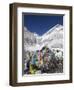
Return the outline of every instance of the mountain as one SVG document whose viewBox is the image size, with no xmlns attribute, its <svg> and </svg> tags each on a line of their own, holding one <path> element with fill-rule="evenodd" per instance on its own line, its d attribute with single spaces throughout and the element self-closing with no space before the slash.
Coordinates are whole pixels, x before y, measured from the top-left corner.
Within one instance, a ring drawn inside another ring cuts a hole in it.
<svg viewBox="0 0 74 90">
<path fill-rule="evenodd" d="M 28 47 L 36 45 L 36 35 L 35 37 L 34 33 L 30 32 L 25 26 L 24 28 L 24 49 L 28 49 Z"/>
<path fill-rule="evenodd" d="M 50 29 L 45 33 L 41 36 L 40 36 L 34 32 L 34 33 L 29 31 L 25 26 L 24 29 L 24 49 L 27 50 L 33 51 L 37 50 L 41 50 L 44 46 L 46 46 L 51 49 L 54 48 L 58 48 L 63 49 L 63 26 L 58 24 L 56 25 Z"/>
<path fill-rule="evenodd" d="M 58 24 L 56 25 L 45 33 L 45 34 L 42 35 L 42 43 L 44 43 L 50 48 L 63 48 L 63 26 Z"/>
</svg>

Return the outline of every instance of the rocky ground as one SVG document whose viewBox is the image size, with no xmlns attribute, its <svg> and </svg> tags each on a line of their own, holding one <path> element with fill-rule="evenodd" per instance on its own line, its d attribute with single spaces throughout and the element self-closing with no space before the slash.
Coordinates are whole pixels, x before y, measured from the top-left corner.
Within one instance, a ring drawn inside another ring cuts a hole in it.
<svg viewBox="0 0 74 90">
<path fill-rule="evenodd" d="M 60 50 L 51 50 L 47 47 L 46 46 L 44 47 L 39 51 L 38 50 L 34 52 L 32 52 L 26 51 L 24 57 L 24 74 L 36 74 L 51 73 L 62 73 L 63 71 L 63 52 Z"/>
</svg>

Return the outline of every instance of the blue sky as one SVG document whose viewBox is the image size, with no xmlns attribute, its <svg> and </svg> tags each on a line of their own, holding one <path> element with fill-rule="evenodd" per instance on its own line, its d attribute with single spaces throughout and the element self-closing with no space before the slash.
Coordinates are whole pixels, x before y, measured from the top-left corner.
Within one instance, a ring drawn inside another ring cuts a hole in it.
<svg viewBox="0 0 74 90">
<path fill-rule="evenodd" d="M 57 24 L 59 24 L 63 25 L 63 16 L 57 15 L 56 16 L 52 15 L 42 15 L 44 16 L 40 15 L 32 15 L 28 14 L 30 15 L 24 15 L 24 26 L 26 26 L 27 27 L 29 31 L 34 32 L 40 35 L 44 34 L 44 33 Z"/>
</svg>

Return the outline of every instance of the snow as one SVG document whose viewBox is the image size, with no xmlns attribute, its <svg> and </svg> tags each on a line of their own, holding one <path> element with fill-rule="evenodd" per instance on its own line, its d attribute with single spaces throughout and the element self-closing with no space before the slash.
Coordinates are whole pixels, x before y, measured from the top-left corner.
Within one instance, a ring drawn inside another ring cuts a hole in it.
<svg viewBox="0 0 74 90">
<path fill-rule="evenodd" d="M 41 47 L 48 46 L 48 48 L 52 48 L 50 49 L 54 48 L 58 48 L 63 49 L 63 26 L 58 24 L 56 25 L 50 29 L 45 33 L 41 36 L 40 36 L 36 33 L 35 32 L 33 33 L 29 31 L 25 26 L 24 29 L 27 29 L 23 31 L 25 32 L 26 30 L 25 36 L 24 34 L 24 49 L 26 50 L 33 51 L 40 50 L 43 48 Z M 25 38 L 28 38 L 28 43 L 26 40 L 25 42 Z M 30 36 L 31 36 L 31 37 L 30 38 Z"/>
</svg>

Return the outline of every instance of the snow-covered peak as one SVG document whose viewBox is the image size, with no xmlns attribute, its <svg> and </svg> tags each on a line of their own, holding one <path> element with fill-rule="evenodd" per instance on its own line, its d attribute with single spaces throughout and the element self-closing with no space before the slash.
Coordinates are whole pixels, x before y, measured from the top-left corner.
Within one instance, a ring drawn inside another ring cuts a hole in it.
<svg viewBox="0 0 74 90">
<path fill-rule="evenodd" d="M 47 31 L 47 32 L 42 35 L 45 36 L 56 30 L 58 31 L 58 30 L 62 29 L 63 31 L 63 26 L 59 24 L 56 25 Z"/>
<path fill-rule="evenodd" d="M 47 46 L 49 48 L 58 48 L 62 49 L 63 47 L 63 26 L 59 24 L 56 25 L 50 29 L 45 33 L 41 36 L 34 32 L 34 33 L 29 31 L 26 27 L 24 27 L 25 31 L 24 36 L 24 45 L 27 50 L 41 50 L 42 47 Z"/>
</svg>

